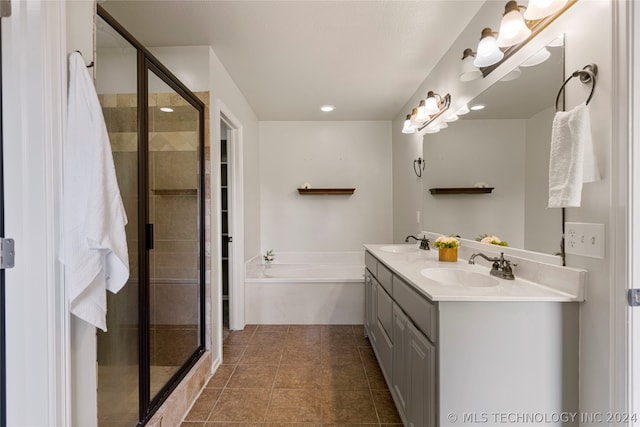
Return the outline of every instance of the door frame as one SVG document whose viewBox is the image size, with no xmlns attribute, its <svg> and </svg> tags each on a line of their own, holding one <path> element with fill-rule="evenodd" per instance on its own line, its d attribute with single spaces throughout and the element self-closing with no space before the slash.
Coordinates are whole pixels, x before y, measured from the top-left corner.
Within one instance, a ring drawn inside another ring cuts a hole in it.
<svg viewBox="0 0 640 427">
<path fill-rule="evenodd" d="M 229 182 L 228 203 L 230 213 L 229 218 L 229 235 L 233 237 L 233 241 L 229 249 L 229 330 L 240 330 L 245 328 L 244 255 L 244 226 L 243 173 L 243 128 L 241 123 L 222 101 L 216 100 L 212 121 L 217 127 L 217 133 L 211 141 L 219 141 L 221 133 L 219 126 L 222 120 L 228 127 L 227 136 L 228 178 Z M 214 306 L 219 307 L 219 334 L 222 328 L 222 309 L 221 286 L 220 291 L 216 293 L 219 300 L 215 302 Z M 211 170 L 219 170 L 220 158 L 219 149 L 216 155 L 211 156 Z M 218 272 L 218 283 L 221 283 L 221 268 L 220 255 L 216 257 L 217 268 L 213 270 Z M 212 242 L 221 242 L 221 231 L 218 225 L 218 235 L 212 237 Z M 218 188 L 220 178 L 218 173 L 215 178 L 218 182 L 212 184 L 212 188 Z M 218 224 L 220 224 L 220 209 L 211 210 L 217 212 Z M 218 243 L 218 255 L 221 253 L 220 243 Z M 216 202 L 219 207 L 219 197 L 218 195 Z"/>
<path fill-rule="evenodd" d="M 69 317 L 61 265 L 58 260 L 60 243 L 62 196 L 62 149 L 65 132 L 67 73 L 65 2 L 35 0 L 27 2 L 12 2 L 12 16 L 3 22 L 3 98 L 5 106 L 3 113 L 5 192 L 5 227 L 8 237 L 16 238 L 16 266 L 6 271 L 7 381 L 7 425 L 71 425 L 70 346 Z"/>
</svg>

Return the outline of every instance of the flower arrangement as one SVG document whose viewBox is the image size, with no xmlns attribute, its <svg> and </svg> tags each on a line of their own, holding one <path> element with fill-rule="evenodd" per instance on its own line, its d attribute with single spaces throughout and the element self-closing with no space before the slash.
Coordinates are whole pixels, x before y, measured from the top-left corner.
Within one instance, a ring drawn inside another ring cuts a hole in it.
<svg viewBox="0 0 640 427">
<path fill-rule="evenodd" d="M 484 243 L 502 246 L 508 246 L 508 243 L 500 238 L 496 236 L 492 235 L 482 234 L 476 238 L 476 241 L 481 241 L 479 242 Z"/>
<path fill-rule="evenodd" d="M 274 260 L 275 259 L 275 255 L 272 248 L 266 251 L 266 252 L 263 256 L 263 258 L 266 264 L 268 264 Z"/>
<path fill-rule="evenodd" d="M 459 240 L 455 237 L 451 235 L 450 236 L 446 236 L 442 235 L 436 239 L 434 243 L 434 247 L 441 248 L 457 248 L 461 245 L 460 244 Z"/>
</svg>

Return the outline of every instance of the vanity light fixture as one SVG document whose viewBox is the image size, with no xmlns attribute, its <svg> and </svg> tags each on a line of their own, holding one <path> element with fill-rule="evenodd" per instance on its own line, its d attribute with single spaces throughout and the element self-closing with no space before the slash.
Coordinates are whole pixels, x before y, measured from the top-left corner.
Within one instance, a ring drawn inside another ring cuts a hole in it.
<svg viewBox="0 0 640 427">
<path fill-rule="evenodd" d="M 550 51 L 545 47 L 544 47 L 521 64 L 522 67 L 528 67 L 537 65 L 547 60 L 551 55 Z"/>
<path fill-rule="evenodd" d="M 335 110 L 335 107 L 336 106 L 327 104 L 320 107 L 320 110 L 323 112 L 331 112 Z"/>
<path fill-rule="evenodd" d="M 480 42 L 476 51 L 473 64 L 484 78 L 503 62 L 526 44 L 579 0 L 529 0 L 527 7 L 518 4 L 516 0 L 511 0 L 506 3 L 497 40 L 490 28 L 483 29 Z M 462 60 L 461 69 L 459 77 L 460 81 L 469 81 L 475 79 L 477 75 L 468 63 L 475 53 L 470 49 L 465 49 Z M 524 14 L 520 12 L 524 9 Z"/>
<path fill-rule="evenodd" d="M 475 80 L 482 77 L 482 73 L 473 63 L 475 57 L 475 53 L 470 48 L 464 49 L 461 65 L 459 77 L 459 81 L 465 82 Z"/>
<path fill-rule="evenodd" d="M 470 107 L 470 110 L 474 111 L 478 111 L 484 109 L 486 106 L 483 104 L 477 104 L 475 105 Z"/>
<path fill-rule="evenodd" d="M 440 123 L 439 122 L 438 127 L 440 130 L 448 128 L 449 124 L 445 121 Z"/>
<path fill-rule="evenodd" d="M 160 107 L 160 111 L 169 113 L 174 111 L 174 109 L 169 107 Z"/>
<path fill-rule="evenodd" d="M 482 30 L 480 42 L 479 42 L 475 59 L 472 64 L 477 67 L 488 67 L 501 61 L 505 54 L 499 49 L 495 35 L 491 28 L 487 27 Z"/>
<path fill-rule="evenodd" d="M 557 12 L 565 6 L 568 0 L 529 0 L 528 5 L 524 14 L 524 19 L 529 20 L 539 20 L 547 17 Z"/>
<path fill-rule="evenodd" d="M 524 6 L 518 5 L 516 1 L 510 0 L 505 4 L 505 11 L 500 25 L 497 43 L 498 47 L 509 47 L 522 42 L 530 36 L 531 30 L 527 26 L 520 10 L 525 8 Z"/>
<path fill-rule="evenodd" d="M 402 131 L 404 133 L 412 133 L 416 131 L 421 131 L 424 129 L 437 118 L 441 116 L 449 107 L 451 102 L 451 98 L 450 94 L 443 96 L 433 91 L 428 91 L 426 98 L 420 101 L 418 106 L 413 108 L 411 114 L 408 114 L 405 119 Z"/>
</svg>

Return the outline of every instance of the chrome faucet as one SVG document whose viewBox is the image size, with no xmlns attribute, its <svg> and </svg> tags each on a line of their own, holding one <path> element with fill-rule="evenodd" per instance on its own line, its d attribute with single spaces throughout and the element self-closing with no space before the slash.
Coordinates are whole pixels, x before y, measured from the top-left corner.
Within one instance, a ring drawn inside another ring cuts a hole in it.
<svg viewBox="0 0 640 427">
<path fill-rule="evenodd" d="M 412 235 L 410 235 L 405 238 L 405 242 L 409 242 L 409 239 L 412 238 L 416 240 L 416 241 L 420 241 L 420 249 L 425 250 L 430 250 L 429 243 L 429 239 L 427 239 L 425 235 L 421 239 Z"/>
<path fill-rule="evenodd" d="M 490 274 L 497 277 L 508 280 L 514 280 L 515 278 L 513 273 L 512 266 L 517 266 L 517 264 L 513 264 L 508 260 L 504 258 L 504 254 L 505 253 L 501 252 L 500 257 L 491 258 L 482 253 L 476 253 L 472 254 L 468 261 L 469 264 L 475 264 L 475 258 L 479 256 L 492 263 L 492 268 Z"/>
</svg>

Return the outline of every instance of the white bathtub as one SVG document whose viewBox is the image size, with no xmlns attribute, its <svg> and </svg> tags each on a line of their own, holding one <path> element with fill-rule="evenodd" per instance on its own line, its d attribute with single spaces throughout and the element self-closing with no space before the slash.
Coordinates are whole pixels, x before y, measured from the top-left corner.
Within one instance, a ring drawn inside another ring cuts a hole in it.
<svg viewBox="0 0 640 427">
<path fill-rule="evenodd" d="M 276 252 L 276 260 L 268 265 L 262 263 L 261 257 L 256 257 L 247 263 L 245 278 L 245 315 L 247 324 L 361 324 L 363 320 L 364 292 L 363 288 L 364 274 L 364 265 L 363 252 L 330 252 L 316 253 L 288 252 L 280 253 Z"/>
</svg>

